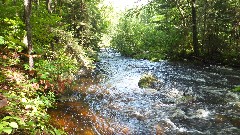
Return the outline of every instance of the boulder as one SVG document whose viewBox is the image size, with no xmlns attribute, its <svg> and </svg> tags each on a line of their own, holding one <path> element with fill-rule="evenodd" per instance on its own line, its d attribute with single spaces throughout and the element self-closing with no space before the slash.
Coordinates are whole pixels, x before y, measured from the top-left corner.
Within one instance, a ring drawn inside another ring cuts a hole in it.
<svg viewBox="0 0 240 135">
<path fill-rule="evenodd" d="M 157 90 L 161 88 L 162 87 L 162 83 L 157 77 L 153 75 L 148 73 L 149 74 L 143 74 L 138 83 L 138 86 L 141 88 L 148 88 L 157 89 Z"/>
</svg>

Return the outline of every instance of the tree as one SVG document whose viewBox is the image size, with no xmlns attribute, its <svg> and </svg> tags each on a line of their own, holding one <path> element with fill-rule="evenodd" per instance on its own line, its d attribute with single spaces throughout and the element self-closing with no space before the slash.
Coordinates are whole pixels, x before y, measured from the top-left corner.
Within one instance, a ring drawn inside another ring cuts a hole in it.
<svg viewBox="0 0 240 135">
<path fill-rule="evenodd" d="M 24 17 L 25 27 L 27 34 L 26 36 L 27 42 L 26 41 L 28 49 L 29 61 L 29 66 L 30 70 L 32 70 L 34 66 L 34 62 L 32 52 L 33 52 L 32 37 L 32 32 L 31 28 L 30 21 L 32 6 L 32 0 L 24 0 Z"/>
<path fill-rule="evenodd" d="M 51 5 L 52 1 L 53 0 L 46 0 L 46 6 L 49 13 L 52 13 Z"/>
<path fill-rule="evenodd" d="M 149 47 L 148 43 L 154 44 L 157 38 L 152 38 L 153 41 L 147 40 L 148 42 L 137 47 L 137 49 L 133 47 L 129 51 L 129 46 L 136 45 L 140 42 L 144 41 L 152 35 L 156 35 L 160 32 L 162 37 L 158 42 L 162 44 L 155 44 L 156 53 L 163 49 L 166 57 L 167 58 L 176 60 L 187 59 L 191 60 L 193 56 L 198 57 L 198 60 L 209 63 L 217 63 L 235 65 L 240 64 L 239 60 L 240 54 L 239 21 L 240 12 L 239 7 L 239 0 L 187 0 L 174 0 L 170 1 L 166 0 L 152 0 L 141 9 L 132 9 L 125 14 L 122 18 L 133 18 L 127 22 L 128 29 L 134 30 L 133 35 L 131 35 L 131 31 L 121 31 L 121 24 L 125 24 L 120 20 L 119 26 L 120 30 L 116 30 L 117 35 L 113 37 L 114 46 L 119 45 L 120 52 L 135 54 L 137 50 L 143 50 Z M 133 39 L 139 36 L 137 31 L 141 31 L 141 29 L 136 31 L 131 24 L 131 22 L 136 20 L 135 25 L 142 25 L 142 27 L 150 26 L 155 28 L 154 34 L 150 34 L 150 31 L 142 31 L 141 35 L 147 34 L 149 37 L 142 37 L 136 41 L 131 39 Z M 133 16 L 138 16 L 138 22 Z M 131 14 L 131 17 L 128 17 L 126 14 Z M 130 38 L 123 34 L 132 36 Z"/>
<path fill-rule="evenodd" d="M 192 34 L 193 43 L 193 47 L 195 56 L 199 56 L 199 50 L 198 43 L 198 39 L 197 35 L 198 35 L 197 31 L 197 27 L 196 14 L 196 0 L 191 0 L 192 15 L 192 32 L 193 36 Z"/>
</svg>

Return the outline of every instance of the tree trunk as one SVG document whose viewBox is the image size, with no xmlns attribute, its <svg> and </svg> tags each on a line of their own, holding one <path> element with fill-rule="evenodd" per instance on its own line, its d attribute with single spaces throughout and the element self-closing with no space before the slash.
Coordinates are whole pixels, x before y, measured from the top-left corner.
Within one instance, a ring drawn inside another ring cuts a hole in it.
<svg viewBox="0 0 240 135">
<path fill-rule="evenodd" d="M 207 30 L 207 14 L 208 6 L 208 2 L 209 1 L 205 0 L 203 4 L 204 4 L 203 15 L 203 24 L 202 37 L 201 36 L 202 40 L 201 38 L 202 42 L 202 46 L 201 49 L 204 53 L 206 50 L 205 51 L 206 43 L 207 39 L 206 41 L 207 36 L 206 38 Z"/>
<path fill-rule="evenodd" d="M 193 38 L 192 36 L 193 40 L 193 44 L 194 54 L 195 56 L 199 56 L 199 52 L 198 39 L 197 34 L 198 36 L 197 29 L 196 14 L 196 0 L 192 0 L 191 2 L 192 12 L 192 28 Z"/>
<path fill-rule="evenodd" d="M 46 4 L 48 12 L 51 13 L 52 13 L 51 5 L 52 1 L 53 0 L 46 0 Z"/>
<path fill-rule="evenodd" d="M 15 0 L 13 0 L 13 5 L 16 6 L 17 1 Z"/>
<path fill-rule="evenodd" d="M 27 44 L 28 48 L 29 60 L 29 64 L 30 70 L 32 70 L 34 66 L 34 63 L 32 53 L 33 49 L 32 40 L 32 33 L 31 29 L 30 20 L 32 5 L 32 0 L 24 0 L 24 18 L 25 24 L 27 35 Z"/>
</svg>

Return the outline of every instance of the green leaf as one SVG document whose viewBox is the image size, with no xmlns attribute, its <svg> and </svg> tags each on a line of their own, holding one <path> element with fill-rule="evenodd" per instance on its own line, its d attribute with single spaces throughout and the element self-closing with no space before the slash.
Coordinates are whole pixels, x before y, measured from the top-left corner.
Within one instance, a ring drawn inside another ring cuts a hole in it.
<svg viewBox="0 0 240 135">
<path fill-rule="evenodd" d="M 7 120 L 13 118 L 10 116 L 6 116 L 1 120 Z"/>
<path fill-rule="evenodd" d="M 3 44 L 4 44 L 4 37 L 0 36 L 0 45 Z"/>
<path fill-rule="evenodd" d="M 9 124 L 9 122 L 3 121 L 0 123 L 0 126 L 4 126 L 3 127 Z"/>
<path fill-rule="evenodd" d="M 34 126 L 35 123 L 32 121 L 30 121 L 26 123 L 30 126 Z"/>
<path fill-rule="evenodd" d="M 30 69 L 30 68 L 28 64 L 24 64 L 24 69 L 26 70 Z"/>
<path fill-rule="evenodd" d="M 54 131 L 56 135 L 60 135 L 64 134 L 64 132 L 55 128 L 54 127 Z"/>
<path fill-rule="evenodd" d="M 55 135 L 54 131 L 50 130 L 49 132 L 53 135 Z"/>
<path fill-rule="evenodd" d="M 240 86 L 238 86 L 236 87 L 231 91 L 236 92 L 240 92 Z"/>
<path fill-rule="evenodd" d="M 20 124 L 18 125 L 25 125 L 26 123 L 22 120 L 21 119 L 18 123 Z"/>
<path fill-rule="evenodd" d="M 9 126 L 13 128 L 18 128 L 18 124 L 16 122 L 12 122 L 8 124 L 10 125 Z"/>
<path fill-rule="evenodd" d="M 2 130 L 2 131 L 8 134 L 11 134 L 12 130 L 12 128 L 11 127 L 7 127 Z"/>
<path fill-rule="evenodd" d="M 39 77 L 42 79 L 47 79 L 49 75 L 49 74 L 50 73 L 46 72 Z"/>
</svg>

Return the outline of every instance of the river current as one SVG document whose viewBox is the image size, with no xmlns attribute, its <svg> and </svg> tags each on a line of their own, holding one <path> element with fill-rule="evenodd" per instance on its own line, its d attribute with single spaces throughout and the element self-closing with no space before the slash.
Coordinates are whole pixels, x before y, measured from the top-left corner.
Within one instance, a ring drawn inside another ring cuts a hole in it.
<svg viewBox="0 0 240 135">
<path fill-rule="evenodd" d="M 121 56 L 120 54 L 110 49 L 102 49 L 98 56 L 100 60 L 96 65 L 96 71 L 90 74 L 76 76 L 76 85 L 71 88 L 57 105 L 56 109 L 49 110 L 49 113 L 52 117 L 52 121 L 56 127 L 62 127 L 71 135 L 137 135 L 171 135 L 175 134 L 182 135 L 236 135 L 240 134 L 240 94 L 229 91 L 240 84 L 240 70 L 226 67 L 209 65 L 195 65 L 190 63 L 170 62 L 166 61 L 152 62 L 145 60 L 138 60 Z M 143 74 L 151 74 L 157 77 L 160 83 L 159 87 L 153 88 L 139 88 L 138 83 Z"/>
</svg>

